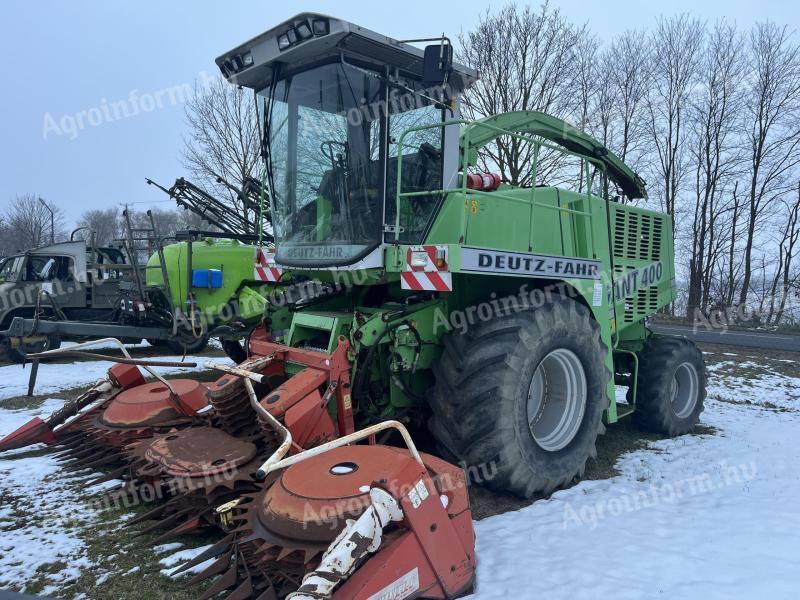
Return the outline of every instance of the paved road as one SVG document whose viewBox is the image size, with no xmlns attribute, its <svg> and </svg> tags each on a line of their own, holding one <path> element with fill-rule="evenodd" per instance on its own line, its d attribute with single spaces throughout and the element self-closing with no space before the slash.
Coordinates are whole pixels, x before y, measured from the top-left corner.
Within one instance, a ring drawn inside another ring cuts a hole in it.
<svg viewBox="0 0 800 600">
<path fill-rule="evenodd" d="M 699 326 L 695 332 L 691 326 L 651 324 L 650 327 L 654 332 L 673 335 L 681 335 L 698 342 L 714 343 L 737 346 L 786 351 L 800 352 L 800 335 L 780 333 L 772 333 L 751 331 L 719 330 L 707 330 Z"/>
</svg>

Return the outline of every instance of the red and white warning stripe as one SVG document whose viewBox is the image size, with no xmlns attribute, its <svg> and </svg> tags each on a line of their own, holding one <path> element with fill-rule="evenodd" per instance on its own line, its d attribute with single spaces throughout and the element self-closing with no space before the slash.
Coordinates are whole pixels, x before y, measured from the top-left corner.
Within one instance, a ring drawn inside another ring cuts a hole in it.
<svg viewBox="0 0 800 600">
<path fill-rule="evenodd" d="M 255 254 L 254 279 L 258 281 L 276 282 L 279 281 L 283 271 L 279 268 L 275 266 L 274 259 L 274 253 L 257 248 Z"/>
<path fill-rule="evenodd" d="M 407 252 L 406 269 L 401 274 L 401 288 L 416 291 L 438 291 L 442 292 L 453 291 L 452 275 L 449 271 L 448 254 L 448 246 L 411 246 Z"/>
<path fill-rule="evenodd" d="M 418 291 L 434 291 L 447 292 L 452 291 L 452 273 L 422 272 L 401 272 L 401 285 L 402 289 Z"/>
</svg>

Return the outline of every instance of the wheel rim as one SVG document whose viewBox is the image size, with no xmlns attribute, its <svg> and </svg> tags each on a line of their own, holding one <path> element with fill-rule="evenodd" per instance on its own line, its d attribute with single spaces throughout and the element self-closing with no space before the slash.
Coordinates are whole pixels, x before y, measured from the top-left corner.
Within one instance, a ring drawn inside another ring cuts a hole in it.
<svg viewBox="0 0 800 600">
<path fill-rule="evenodd" d="M 563 449 L 573 440 L 581 426 L 586 406 L 587 386 L 584 368 L 578 356 L 570 350 L 562 348 L 548 353 L 537 367 L 530 384 L 527 402 L 527 415 L 530 431 L 536 443 L 544 450 L 553 452 Z"/>
<path fill-rule="evenodd" d="M 692 414 L 697 404 L 699 385 L 699 376 L 696 368 L 691 362 L 684 362 L 678 366 L 673 377 L 671 388 L 671 401 L 674 414 L 679 418 L 685 418 Z"/>
</svg>

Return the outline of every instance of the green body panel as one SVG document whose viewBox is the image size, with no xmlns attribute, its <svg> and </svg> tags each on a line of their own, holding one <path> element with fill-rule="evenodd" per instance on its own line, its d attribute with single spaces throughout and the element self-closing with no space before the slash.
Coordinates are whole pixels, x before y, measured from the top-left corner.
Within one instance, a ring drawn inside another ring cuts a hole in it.
<svg viewBox="0 0 800 600">
<path fill-rule="evenodd" d="M 188 288 L 188 245 L 185 241 L 168 245 L 163 248 L 170 293 L 170 302 L 173 308 L 185 309 L 190 290 L 199 312 L 207 324 L 218 324 L 236 318 L 249 323 L 258 322 L 264 313 L 267 295 L 274 291 L 275 284 L 254 280 L 254 260 L 256 247 L 233 240 L 209 238 L 192 243 L 192 270 L 215 269 L 222 271 L 222 284 L 220 288 L 198 287 Z M 147 286 L 164 287 L 164 281 L 158 253 L 151 256 L 147 263 L 146 282 Z M 238 312 L 235 316 L 231 311 L 231 300 L 236 300 Z"/>
<path fill-rule="evenodd" d="M 290 345 L 317 349 L 330 354 L 334 351 L 338 344 L 338 336 L 349 333 L 351 327 L 352 315 L 344 312 L 325 311 L 327 312 L 298 312 L 292 320 L 286 344 Z"/>
<path fill-rule="evenodd" d="M 610 373 L 630 372 L 635 377 L 638 353 L 649 334 L 644 320 L 676 298 L 672 223 L 668 215 L 605 199 L 593 193 L 535 185 L 523 189 L 504 184 L 493 192 L 468 190 L 465 175 L 474 166 L 477 150 L 501 135 L 516 136 L 534 144 L 534 173 L 540 147 L 559 150 L 579 159 L 584 179 L 578 190 L 599 190 L 592 178 L 599 172 L 631 198 L 646 196 L 644 181 L 594 139 L 551 116 L 527 112 L 502 114 L 479 122 L 462 122 L 459 188 L 405 193 L 401 188 L 402 160 L 398 164 L 394 242 L 384 246 L 383 269 L 303 270 L 302 275 L 331 282 L 342 281 L 343 271 L 351 282 L 342 294 L 294 314 L 290 331 L 282 340 L 289 343 L 315 338 L 313 346 L 333 350 L 340 334 L 347 332 L 358 357 L 377 344 L 380 358 L 369 365 L 368 381 L 383 391 L 382 399 L 362 408 L 364 421 L 400 414 L 425 402 L 423 392 L 433 379 L 430 369 L 441 354 L 441 339 L 481 303 L 508 302 L 548 290 L 572 296 L 591 310 L 608 351 L 603 358 Z M 411 271 L 407 257 L 424 245 L 446 251 L 447 271 L 452 278 L 452 291 L 439 292 L 433 299 L 410 305 L 403 304 L 415 294 L 401 288 L 401 273 Z M 415 245 L 399 243 L 400 231 L 419 229 L 409 222 L 417 212 L 413 203 L 440 200 L 439 209 L 424 238 Z M 607 387 L 609 406 L 605 418 L 610 424 L 618 419 L 613 376 Z M 548 263 L 553 270 L 505 269 L 512 259 L 530 264 Z M 401 157 L 405 134 L 436 126 L 422 126 L 407 130 L 400 136 L 398 153 Z M 318 207 L 318 218 L 327 221 L 329 214 Z M 357 379 L 360 361 L 354 361 L 353 378 Z M 379 293 L 368 293 L 375 285 L 383 285 Z M 495 261 L 487 268 L 482 262 L 485 257 Z"/>
</svg>

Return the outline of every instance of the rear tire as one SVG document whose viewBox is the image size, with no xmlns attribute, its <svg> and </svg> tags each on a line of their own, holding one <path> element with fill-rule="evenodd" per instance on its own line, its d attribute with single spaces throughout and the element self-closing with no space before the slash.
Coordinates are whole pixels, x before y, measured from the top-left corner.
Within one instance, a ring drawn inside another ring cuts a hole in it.
<svg viewBox="0 0 800 600">
<path fill-rule="evenodd" d="M 703 410 L 706 396 L 706 380 L 705 365 L 702 353 L 691 341 L 683 338 L 654 336 L 649 339 L 639 356 L 639 367 L 634 419 L 637 424 L 647 430 L 672 436 L 682 435 L 690 432 L 699 421 L 699 417 Z M 632 390 L 628 390 L 628 403 L 632 402 Z"/>
<path fill-rule="evenodd" d="M 57 335 L 49 335 L 46 341 L 42 342 L 27 344 L 20 347 L 12 347 L 9 345 L 6 346 L 6 353 L 9 360 L 15 363 L 24 363 L 26 359 L 26 355 L 36 353 L 57 349 L 61 346 L 61 338 Z"/>
<path fill-rule="evenodd" d="M 452 333 L 445 336 L 442 358 L 433 368 L 437 380 L 428 397 L 433 414 L 429 426 L 443 453 L 454 457 L 474 473 L 484 473 L 489 487 L 528 498 L 538 493 L 548 494 L 583 474 L 587 458 L 596 456 L 595 439 L 604 432 L 602 414 L 609 404 L 605 389 L 612 376 L 604 362 L 607 348 L 600 338 L 600 329 L 585 306 L 566 298 L 559 297 L 540 308 L 497 318 L 473 326 L 466 334 Z"/>
<path fill-rule="evenodd" d="M 200 352 L 205 349 L 210 338 L 206 335 L 202 337 L 189 340 L 187 340 L 180 338 L 167 341 L 167 345 L 171 350 L 177 354 L 192 354 Z"/>
</svg>

